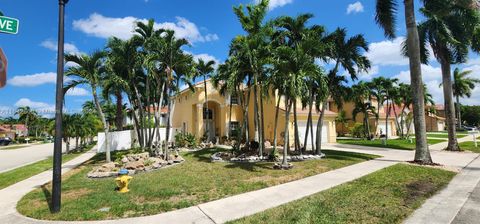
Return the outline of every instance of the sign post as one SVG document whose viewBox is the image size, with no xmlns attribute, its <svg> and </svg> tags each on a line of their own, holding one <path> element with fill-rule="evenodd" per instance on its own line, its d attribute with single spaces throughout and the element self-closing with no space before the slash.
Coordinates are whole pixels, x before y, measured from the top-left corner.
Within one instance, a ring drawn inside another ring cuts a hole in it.
<svg viewBox="0 0 480 224">
<path fill-rule="evenodd" d="M 4 16 L 0 16 L 0 32 L 1 32 L 9 34 L 17 34 L 18 32 L 19 24 L 19 20 L 17 19 Z"/>
<path fill-rule="evenodd" d="M 478 147 L 477 138 L 477 137 L 479 133 L 478 131 L 474 130 L 475 131 L 471 131 L 467 132 L 471 135 L 472 135 L 474 144 L 476 148 Z"/>
</svg>

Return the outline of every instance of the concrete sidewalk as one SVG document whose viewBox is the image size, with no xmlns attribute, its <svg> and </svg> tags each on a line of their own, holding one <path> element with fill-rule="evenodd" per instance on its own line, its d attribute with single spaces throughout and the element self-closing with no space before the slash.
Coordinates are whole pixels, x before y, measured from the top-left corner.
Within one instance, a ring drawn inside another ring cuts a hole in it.
<svg viewBox="0 0 480 224">
<path fill-rule="evenodd" d="M 427 223 L 436 224 L 464 223 L 468 223 L 470 222 L 462 222 L 476 217 L 474 216 L 464 216 L 473 211 L 477 218 L 480 218 L 479 207 L 476 207 L 476 212 L 469 209 L 469 206 L 477 204 L 478 206 L 478 201 L 473 200 L 470 204 L 466 204 L 475 188 L 478 187 L 480 180 L 480 157 L 478 157 L 470 163 L 451 181 L 447 187 L 438 194 L 432 197 L 425 202 L 422 207 L 415 211 L 404 223 L 409 224 Z M 473 223 L 479 223 L 479 219 L 475 219 Z"/>
<path fill-rule="evenodd" d="M 15 205 L 21 197 L 38 186 L 50 180 L 51 172 L 43 173 L 0 191 L 0 195 L 4 200 L 0 201 L 0 222 L 5 223 L 126 223 L 199 223 L 222 223 L 240 218 L 260 212 L 322 191 L 359 178 L 379 170 L 404 161 L 413 159 L 414 152 L 410 151 L 363 147 L 359 149 L 346 148 L 329 145 L 327 148 L 336 150 L 365 153 L 379 155 L 384 157 L 316 175 L 303 179 L 222 199 L 174 211 L 151 216 L 114 220 L 83 222 L 57 222 L 36 220 L 24 217 L 16 212 Z M 477 154 L 469 153 L 455 153 L 434 151 L 431 155 L 435 161 L 459 169 L 464 167 L 477 157 Z M 93 152 L 66 164 L 67 167 L 73 167 L 93 156 Z"/>
<path fill-rule="evenodd" d="M 444 150 L 448 145 L 448 135 L 447 137 L 447 141 L 436 144 L 429 147 L 432 151 L 434 150 L 439 151 Z M 457 140 L 459 144 L 465 142 L 472 141 L 474 140 L 472 136 L 467 136 L 462 138 L 458 138 Z"/>
</svg>

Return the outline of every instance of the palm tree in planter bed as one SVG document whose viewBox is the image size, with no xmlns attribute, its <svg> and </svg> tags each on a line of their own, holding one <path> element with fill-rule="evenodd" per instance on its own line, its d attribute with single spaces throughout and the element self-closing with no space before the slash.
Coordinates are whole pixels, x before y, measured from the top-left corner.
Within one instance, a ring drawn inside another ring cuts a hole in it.
<svg viewBox="0 0 480 224">
<path fill-rule="evenodd" d="M 407 42 L 410 67 L 411 88 L 412 102 L 414 110 L 414 117 L 416 141 L 415 161 L 422 164 L 431 164 L 432 162 L 431 156 L 428 147 L 426 136 L 425 109 L 423 93 L 424 89 L 423 84 L 421 68 L 420 45 L 418 30 L 416 25 L 414 0 L 403 0 L 404 6 L 406 30 L 407 30 Z M 399 0 L 376 0 L 376 12 L 375 21 L 381 26 L 385 32 L 385 36 L 392 39 L 396 37 L 396 24 L 398 4 Z M 424 3 L 426 0 L 422 0 Z"/>
<path fill-rule="evenodd" d="M 459 1 L 445 0 L 438 0 L 434 1 L 426 1 L 421 11 L 427 20 L 418 25 L 419 34 L 421 45 L 421 54 L 423 63 L 427 64 L 429 56 L 427 45 L 431 45 L 435 57 L 441 66 L 442 74 L 442 80 L 445 103 L 446 122 L 448 133 L 448 145 L 446 150 L 453 151 L 459 151 L 460 149 L 456 138 L 455 119 L 455 108 L 453 98 L 453 84 L 451 78 L 451 64 L 464 63 L 468 59 L 469 49 L 480 53 L 480 15 L 477 9 L 471 7 L 474 1 L 468 0 Z"/>
<path fill-rule="evenodd" d="M 64 87 L 65 94 L 68 90 L 80 85 L 89 85 L 91 89 L 94 102 L 96 110 L 103 124 L 103 129 L 105 133 L 105 148 L 106 158 L 107 162 L 111 162 L 110 152 L 109 137 L 109 132 L 110 128 L 103 110 L 98 96 L 97 91 L 101 84 L 100 82 L 104 73 L 104 61 L 106 54 L 102 51 L 96 51 L 89 55 L 78 55 L 70 54 L 65 56 L 65 60 L 68 62 L 73 62 L 79 65 L 77 66 L 68 68 L 65 74 L 74 79 Z"/>
</svg>

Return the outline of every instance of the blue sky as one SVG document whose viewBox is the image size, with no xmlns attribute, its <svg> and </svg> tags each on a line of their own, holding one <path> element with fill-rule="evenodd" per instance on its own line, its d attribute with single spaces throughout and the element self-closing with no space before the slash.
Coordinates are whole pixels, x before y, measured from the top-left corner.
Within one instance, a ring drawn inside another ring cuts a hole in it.
<svg viewBox="0 0 480 224">
<path fill-rule="evenodd" d="M 232 38 L 243 32 L 232 10 L 233 6 L 242 3 L 251 3 L 256 0 L 184 0 L 178 1 L 150 0 L 70 0 L 66 9 L 65 35 L 66 51 L 70 53 L 89 53 L 96 49 L 102 49 L 108 37 L 113 35 L 127 39 L 131 34 L 133 21 L 154 18 L 158 27 L 168 27 L 176 30 L 179 36 L 189 39 L 192 43 L 192 48 L 185 49 L 198 57 L 212 59 L 222 62 L 227 56 L 229 43 Z M 16 35 L 0 34 L 0 46 L 5 52 L 9 60 L 9 71 L 7 87 L 0 89 L 0 116 L 10 116 L 12 111 L 19 106 L 30 106 L 41 111 L 49 111 L 54 107 L 56 59 L 56 47 L 58 6 L 57 1 L 45 1 L 23 0 L 3 0 L 0 9 L 6 16 L 20 19 L 20 32 Z M 268 19 L 283 15 L 295 16 L 301 13 L 312 13 L 316 16 L 310 23 L 324 25 L 330 32 L 339 27 L 346 27 L 350 35 L 363 34 L 370 44 L 371 51 L 367 54 L 373 64 L 371 71 L 361 75 L 361 79 L 366 80 L 379 76 L 396 77 L 408 83 L 408 61 L 399 54 L 399 47 L 405 32 L 403 18 L 400 13 L 398 28 L 399 39 L 386 40 L 381 29 L 374 22 L 374 0 L 272 0 Z M 439 104 L 443 102 L 442 92 L 438 85 L 441 79 L 439 65 L 434 62 L 424 68 L 424 79 Z M 82 103 L 91 99 L 90 90 L 85 86 L 69 93 L 66 99 L 66 108 L 70 111 L 75 111 L 81 108 Z M 474 76 L 480 78 L 480 58 L 473 54 L 469 63 L 460 67 L 474 71 Z M 476 89 L 473 99 L 461 100 L 467 104 L 480 104 L 480 90 Z"/>
</svg>

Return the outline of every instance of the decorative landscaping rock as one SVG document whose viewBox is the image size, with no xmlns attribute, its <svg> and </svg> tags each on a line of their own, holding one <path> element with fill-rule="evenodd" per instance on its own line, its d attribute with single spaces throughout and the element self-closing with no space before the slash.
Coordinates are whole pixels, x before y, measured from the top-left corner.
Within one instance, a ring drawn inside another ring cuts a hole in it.
<svg viewBox="0 0 480 224">
<path fill-rule="evenodd" d="M 289 163 L 288 165 L 283 165 L 279 163 L 275 163 L 273 167 L 274 169 L 285 170 L 292 169 L 293 167 L 293 165 Z"/>
<path fill-rule="evenodd" d="M 216 152 L 218 153 L 214 153 L 211 157 L 211 161 L 214 162 L 250 162 L 248 163 L 267 161 L 265 160 L 269 157 L 264 157 L 260 158 L 259 156 L 255 155 L 250 155 L 242 154 L 238 156 L 234 157 L 231 153 L 227 152 Z M 289 156 L 287 157 L 287 161 L 295 162 L 299 162 L 309 160 L 319 160 L 325 157 L 325 153 L 321 155 L 297 155 Z M 283 160 L 283 157 L 280 157 L 279 160 Z"/>
<path fill-rule="evenodd" d="M 185 161 L 181 156 L 177 155 L 176 155 L 173 160 L 174 163 L 180 163 L 184 161 Z"/>
<path fill-rule="evenodd" d="M 103 178 L 108 177 L 117 176 L 120 169 L 128 169 L 129 175 L 133 175 L 139 172 L 146 172 L 155 170 L 184 162 L 186 160 L 179 155 L 172 156 L 172 160 L 166 161 L 160 158 L 156 157 L 151 157 L 147 151 L 146 153 L 134 154 L 126 155 L 122 157 L 119 163 L 115 162 L 107 163 L 95 168 L 90 172 L 86 175 L 90 178 Z"/>
</svg>

